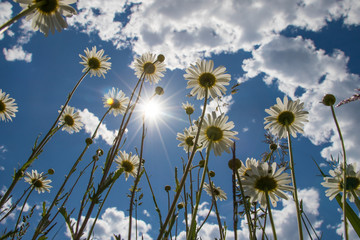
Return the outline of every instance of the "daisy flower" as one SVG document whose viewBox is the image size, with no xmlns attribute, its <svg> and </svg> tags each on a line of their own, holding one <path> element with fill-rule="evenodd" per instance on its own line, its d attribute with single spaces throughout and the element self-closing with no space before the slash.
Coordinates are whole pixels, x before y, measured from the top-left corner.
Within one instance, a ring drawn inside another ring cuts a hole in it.
<svg viewBox="0 0 360 240">
<path fill-rule="evenodd" d="M 34 187 L 37 192 L 40 193 L 44 193 L 45 191 L 50 192 L 50 188 L 52 188 L 53 187 L 48 184 L 52 182 L 52 181 L 45 178 L 47 177 L 43 176 L 43 173 L 38 174 L 37 170 L 32 170 L 32 172 L 31 173 L 27 172 L 25 174 L 24 180 Z"/>
<path fill-rule="evenodd" d="M 190 115 L 194 112 L 195 108 L 194 110 L 194 105 L 189 103 L 190 102 L 185 102 L 187 103 L 182 103 L 182 107 L 185 111 L 187 115 Z"/>
<path fill-rule="evenodd" d="M 197 99 L 203 99 L 205 96 L 205 91 L 209 90 L 209 94 L 214 100 L 217 96 L 221 96 L 227 92 L 225 86 L 228 85 L 231 78 L 230 74 L 225 74 L 226 68 L 222 66 L 218 67 L 214 70 L 214 64 L 212 60 L 209 61 L 203 60 L 196 62 L 196 65 L 192 65 L 186 70 L 186 74 L 184 74 L 184 78 L 188 81 L 187 88 L 192 88 L 190 95 L 197 95 Z"/>
<path fill-rule="evenodd" d="M 252 166 L 257 167 L 259 163 L 256 159 L 252 158 L 247 158 L 245 164 L 242 162 L 241 161 L 241 166 L 238 171 L 239 172 L 239 176 L 241 177 L 246 176 L 248 176 L 248 171 L 251 171 L 252 167 Z"/>
<path fill-rule="evenodd" d="M 157 58 L 155 54 L 149 53 L 145 53 L 139 58 L 135 59 L 134 65 L 135 71 L 135 75 L 139 78 L 141 77 L 144 72 L 145 76 L 145 79 L 151 83 L 152 84 L 157 84 L 164 75 L 163 74 L 166 70 L 165 64 L 162 62 L 165 60 L 160 57 L 164 55 L 159 55 Z"/>
<path fill-rule="evenodd" d="M 218 200 L 222 201 L 227 199 L 226 193 L 219 187 L 216 187 L 212 182 L 212 191 L 211 190 L 211 186 L 205 182 L 204 185 L 204 189 L 209 196 L 212 196 L 212 192 L 213 192 L 213 194 L 216 200 Z"/>
<path fill-rule="evenodd" d="M 120 156 L 118 155 L 115 160 L 115 161 L 118 165 L 118 169 L 123 168 L 125 173 L 125 176 L 126 180 L 128 179 L 129 175 L 136 177 L 136 172 L 138 167 L 140 163 L 139 158 L 137 155 L 132 155 L 131 151 L 128 155 L 125 151 L 120 151 Z"/>
<path fill-rule="evenodd" d="M 303 110 L 304 103 L 300 103 L 299 99 L 294 102 L 290 100 L 285 95 L 283 103 L 280 98 L 276 99 L 277 103 L 269 109 L 264 110 L 271 116 L 265 117 L 264 124 L 268 124 L 264 128 L 269 130 L 272 134 L 277 136 L 280 138 L 287 138 L 287 126 L 289 129 L 289 133 L 294 137 L 296 137 L 296 132 L 303 133 L 303 126 L 304 126 L 303 122 L 307 122 L 307 116 L 308 112 Z"/>
<path fill-rule="evenodd" d="M 16 103 L 15 104 L 15 99 L 9 97 L 9 94 L 7 94 L 0 89 L 0 116 L 1 120 L 7 122 L 8 120 L 12 121 L 12 117 L 15 117 L 15 113 L 18 111 L 18 107 Z"/>
<path fill-rule="evenodd" d="M 181 142 L 178 146 L 179 147 L 184 147 L 185 152 L 189 152 L 192 151 L 196 134 L 196 127 L 190 127 L 184 129 L 184 133 L 177 133 L 177 138 L 175 138 Z M 198 145 L 197 151 L 198 150 L 200 149 Z"/>
<path fill-rule="evenodd" d="M 343 192 L 343 170 L 342 168 L 338 168 L 334 170 L 330 170 L 329 173 L 332 177 L 325 177 L 324 179 L 325 181 L 321 183 L 324 187 L 329 188 L 325 191 L 327 198 L 328 196 L 330 200 L 333 200 L 336 195 Z M 347 192 L 346 193 L 346 197 L 353 203 L 355 199 L 351 191 L 354 191 L 355 195 L 360 196 L 360 171 L 356 172 L 356 165 L 354 164 L 349 164 L 346 168 L 346 188 Z"/>
<path fill-rule="evenodd" d="M 127 97 L 125 97 L 125 93 L 120 90 L 116 89 L 113 87 L 108 93 L 104 95 L 103 100 L 104 107 L 109 108 L 110 108 L 110 113 L 113 113 L 114 116 L 117 116 L 119 114 L 124 114 L 126 109 L 129 102 L 129 98 Z"/>
<path fill-rule="evenodd" d="M 32 10 L 26 18 L 26 20 L 32 20 L 32 27 L 35 31 L 39 30 L 47 36 L 50 30 L 54 35 L 55 29 L 60 32 L 63 29 L 68 27 L 68 25 L 65 18 L 61 16 L 70 17 L 77 14 L 76 10 L 69 5 L 76 2 L 78 0 L 45 0 L 45 4 L 38 6 Z M 36 4 L 40 2 L 40 0 L 13 0 L 19 3 L 21 7 L 25 10 L 29 8 L 32 5 Z"/>
<path fill-rule="evenodd" d="M 104 79 L 105 77 L 106 72 L 111 69 L 111 63 L 107 61 L 111 59 L 111 58 L 107 56 L 108 55 L 103 56 L 104 52 L 104 50 L 102 49 L 98 51 L 97 50 L 96 46 L 94 46 L 91 51 L 87 48 L 84 51 L 86 55 L 86 56 L 79 54 L 79 57 L 84 61 L 79 63 L 85 66 L 85 67 L 82 72 L 86 72 L 90 70 L 91 75 L 89 76 L 103 76 Z"/>
<path fill-rule="evenodd" d="M 262 207 L 266 207 L 266 193 L 268 193 L 271 202 L 274 207 L 277 205 L 278 197 L 288 199 L 287 195 L 282 191 L 292 191 L 294 188 L 286 184 L 291 183 L 290 177 L 287 173 L 283 173 L 285 167 L 281 168 L 276 171 L 276 163 L 273 163 L 271 166 L 266 162 L 263 163 L 259 163 L 258 166 L 251 165 L 251 171 L 247 171 L 248 175 L 244 176 L 244 180 L 242 181 L 244 189 L 244 194 L 250 197 L 250 202 L 259 202 Z"/>
<path fill-rule="evenodd" d="M 215 156 L 220 156 L 223 151 L 230 152 L 229 149 L 233 144 L 233 141 L 230 139 L 239 139 L 235 136 L 238 132 L 230 130 L 234 128 L 234 124 L 232 121 L 228 122 L 228 117 L 223 114 L 217 117 L 215 112 L 212 112 L 212 114 L 208 114 L 204 120 L 203 125 L 201 129 L 199 141 L 203 144 L 203 147 L 208 147 L 211 142 L 211 146 L 214 151 Z"/>
<path fill-rule="evenodd" d="M 78 112 L 74 112 L 74 108 L 67 105 L 61 116 L 59 120 L 59 124 L 57 125 L 62 126 L 62 127 L 63 132 L 65 129 L 68 133 L 72 134 L 74 132 L 79 132 L 83 126 L 83 123 L 81 122 L 81 118 Z M 62 110 L 57 111 L 60 113 L 61 111 Z M 64 106 L 61 106 L 61 110 L 63 107 Z"/>
</svg>

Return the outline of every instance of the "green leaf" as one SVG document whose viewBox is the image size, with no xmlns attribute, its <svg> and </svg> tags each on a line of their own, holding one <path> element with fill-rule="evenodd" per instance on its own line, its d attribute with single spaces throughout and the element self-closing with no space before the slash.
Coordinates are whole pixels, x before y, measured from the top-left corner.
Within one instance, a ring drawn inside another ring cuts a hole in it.
<svg viewBox="0 0 360 240">
<path fill-rule="evenodd" d="M 359 237 L 360 237 L 360 220 L 359 218 L 347 202 L 346 203 L 346 207 L 345 205 L 346 211 L 346 216 L 349 221 L 353 227 L 353 228 Z M 339 194 L 335 197 L 340 207 L 342 208 L 342 196 L 343 195 Z"/>
</svg>

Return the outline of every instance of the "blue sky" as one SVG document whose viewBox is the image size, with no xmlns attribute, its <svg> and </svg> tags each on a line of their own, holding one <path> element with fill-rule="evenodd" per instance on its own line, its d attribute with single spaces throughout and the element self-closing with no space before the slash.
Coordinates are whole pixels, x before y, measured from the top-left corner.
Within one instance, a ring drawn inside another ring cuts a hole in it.
<svg viewBox="0 0 360 240">
<path fill-rule="evenodd" d="M 149 121 L 144 151 L 145 165 L 164 217 L 167 210 L 167 200 L 164 185 L 174 186 L 174 167 L 181 169 L 181 157 L 186 158 L 185 152 L 177 146 L 176 134 L 188 126 L 187 116 L 180 107 L 182 103 L 188 101 L 195 105 L 194 119 L 200 115 L 202 102 L 185 96 L 190 92 L 183 77 L 186 68 L 200 59 L 212 59 L 216 66 L 224 65 L 232 78 L 230 85 L 241 83 L 236 94 L 231 95 L 229 87 L 224 101 L 229 105 L 225 110 L 238 132 L 237 155 L 242 161 L 251 156 L 257 159 L 269 147 L 263 143 L 265 110 L 276 103 L 276 97 L 287 95 L 293 99 L 300 98 L 309 114 L 309 122 L 304 126 L 305 133 L 294 140 L 294 151 L 298 186 L 300 190 L 300 198 L 304 199 L 305 210 L 323 239 L 339 239 L 341 219 L 337 203 L 325 197 L 324 189 L 320 184 L 322 180 L 312 158 L 323 164 L 332 155 L 339 156 L 341 148 L 329 109 L 319 103 L 325 93 L 333 93 L 339 101 L 354 94 L 360 83 L 360 26 L 360 3 L 354 0 L 288 1 L 218 1 L 214 0 L 182 1 L 153 0 L 149 1 L 99 0 L 80 0 L 74 5 L 79 15 L 67 19 L 70 28 L 46 37 L 41 33 L 32 31 L 30 23 L 24 20 L 17 22 L 6 32 L 0 36 L 1 51 L 0 64 L 3 74 L 0 88 L 16 100 L 19 110 L 12 122 L 0 122 L 0 189 L 10 185 L 12 170 L 25 162 L 37 135 L 46 133 L 55 119 L 59 108 L 65 102 L 67 94 L 82 75 L 79 54 L 84 55 L 84 49 L 96 46 L 111 57 L 112 68 L 106 75 L 106 79 L 87 76 L 69 104 L 80 111 L 86 128 L 79 133 L 70 135 L 66 132 L 58 132 L 31 168 L 46 172 L 51 167 L 57 172 L 51 177 L 53 188 L 50 194 L 33 194 L 29 201 L 30 206 L 52 198 L 63 178 L 84 147 L 84 141 L 94 129 L 94 118 L 100 119 L 105 112 L 101 98 L 113 87 L 122 89 L 128 97 L 137 80 L 130 65 L 135 57 L 149 51 L 156 54 L 164 54 L 166 58 L 167 72 L 159 84 L 166 92 L 160 98 L 163 110 L 156 119 Z M 126 232 L 129 187 L 133 184 L 132 177 L 126 181 L 122 176 L 109 197 L 102 217 L 94 234 L 103 239 L 110 239 L 111 235 Z M 360 117 L 359 102 L 352 102 L 336 109 L 345 140 L 349 162 L 359 161 L 360 150 L 357 146 L 360 139 L 358 124 Z M 212 157 L 208 166 L 217 173 L 213 181 L 227 193 L 228 200 L 219 203 L 219 212 L 228 226 L 228 238 L 232 239 L 231 173 L 227 166 L 230 155 L 224 153 L 219 157 Z M 144 177 L 139 184 L 144 194 L 143 204 L 138 211 L 139 227 L 148 239 L 156 239 L 158 231 L 158 220 L 147 184 Z M 294 205 L 284 200 L 274 211 L 279 239 L 297 239 L 297 229 Z M 90 159 L 98 147 L 107 152 L 121 118 L 108 115 L 98 138 L 84 157 L 85 161 Z M 124 149 L 134 152 L 140 145 L 141 113 L 137 112 L 128 128 L 127 139 Z M 2 0 L 0 4 L 0 23 L 4 22 L 21 10 L 17 3 Z M 203 239 L 212 239 L 217 232 L 216 218 L 211 216 L 202 233 Z M 50 236 L 59 230 L 56 239 L 63 239 L 66 230 L 61 219 Z M 82 191 L 80 187 L 67 209 L 77 208 Z M 201 214 L 209 208 L 210 198 L 204 193 L 202 200 Z M 27 185 L 21 181 L 15 189 L 14 195 L 19 196 Z M 147 84 L 144 96 L 152 94 L 156 85 Z M 5 224 L 0 223 L 0 229 L 12 225 L 15 219 L 8 219 Z M 179 223 L 180 240 L 184 225 Z M 244 229 L 238 236 L 247 236 Z"/>
</svg>

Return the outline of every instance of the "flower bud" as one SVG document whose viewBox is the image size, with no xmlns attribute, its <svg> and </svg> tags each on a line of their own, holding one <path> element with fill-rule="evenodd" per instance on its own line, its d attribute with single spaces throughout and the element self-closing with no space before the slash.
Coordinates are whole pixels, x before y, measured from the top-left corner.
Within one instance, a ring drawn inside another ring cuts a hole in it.
<svg viewBox="0 0 360 240">
<path fill-rule="evenodd" d="M 277 149 L 278 145 L 274 143 L 272 143 L 272 145 L 271 143 L 269 147 L 271 151 L 275 151 Z"/>
<path fill-rule="evenodd" d="M 236 170 L 240 168 L 241 166 L 241 162 L 240 160 L 236 158 L 237 159 L 232 159 L 228 161 L 228 167 L 232 170 Z"/>
<path fill-rule="evenodd" d="M 184 203 L 183 202 L 179 202 L 181 203 L 178 203 L 177 207 L 178 209 L 182 209 L 184 207 Z"/>
<path fill-rule="evenodd" d="M 53 170 L 55 169 L 50 168 L 49 170 L 48 168 L 48 173 L 49 175 L 53 175 L 55 171 Z"/>
<path fill-rule="evenodd" d="M 161 87 L 159 86 L 155 88 L 155 93 L 160 96 L 161 95 L 165 94 L 164 93 L 164 89 Z"/>
<path fill-rule="evenodd" d="M 99 148 L 96 152 L 96 153 L 98 156 L 102 156 L 103 154 L 103 150 Z"/>
<path fill-rule="evenodd" d="M 209 173 L 210 177 L 214 177 L 215 176 L 215 172 L 214 171 L 210 171 Z"/>
<path fill-rule="evenodd" d="M 331 94 L 327 94 L 323 97 L 322 102 L 323 104 L 327 106 L 331 106 L 335 104 L 336 100 L 335 96 Z"/>
<path fill-rule="evenodd" d="M 92 138 L 86 138 L 85 142 L 86 142 L 87 145 L 91 145 L 93 142 Z"/>
<path fill-rule="evenodd" d="M 98 161 L 99 159 L 100 158 L 96 155 L 94 155 L 93 158 L 94 161 Z"/>
<path fill-rule="evenodd" d="M 159 62 L 163 62 L 165 60 L 165 56 L 163 54 L 159 54 L 157 57 L 157 61 Z"/>
<path fill-rule="evenodd" d="M 167 192 L 171 190 L 171 186 L 167 185 L 165 187 L 165 191 Z"/>
<path fill-rule="evenodd" d="M 202 168 L 204 167 L 205 161 L 206 160 L 200 160 L 199 163 L 199 167 Z"/>
</svg>

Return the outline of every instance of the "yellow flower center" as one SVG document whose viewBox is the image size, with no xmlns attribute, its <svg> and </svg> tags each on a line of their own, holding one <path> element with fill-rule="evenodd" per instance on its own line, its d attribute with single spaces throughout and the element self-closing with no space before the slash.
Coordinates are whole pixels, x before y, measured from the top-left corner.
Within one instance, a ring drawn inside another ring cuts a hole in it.
<svg viewBox="0 0 360 240">
<path fill-rule="evenodd" d="M 211 126 L 209 127 L 208 127 L 206 131 L 206 135 L 208 139 L 215 142 L 221 140 L 223 136 L 223 132 L 219 127 Z"/>
<path fill-rule="evenodd" d="M 145 74 L 152 74 L 154 73 L 156 69 L 155 65 L 151 62 L 147 62 L 146 64 L 145 62 L 143 69 L 144 67 L 144 70 Z"/>
<path fill-rule="evenodd" d="M 268 192 L 272 191 L 277 188 L 277 183 L 273 177 L 265 176 L 263 176 L 258 179 L 255 184 L 255 188 L 261 191 L 266 192 L 266 191 Z"/>
<path fill-rule="evenodd" d="M 73 126 L 74 124 L 74 120 L 72 116 L 68 115 L 67 114 L 64 118 L 65 124 L 69 126 Z"/>
<path fill-rule="evenodd" d="M 132 170 L 134 169 L 134 167 L 133 163 L 127 160 L 123 160 L 121 163 L 121 165 L 124 169 L 124 171 L 129 173 L 133 171 Z"/>
<path fill-rule="evenodd" d="M 95 69 L 93 70 L 99 69 L 101 64 L 100 63 L 99 59 L 94 57 L 90 58 L 88 60 L 88 65 L 90 69 Z"/>
<path fill-rule="evenodd" d="M 194 111 L 195 110 L 191 107 L 188 107 L 185 109 L 186 113 L 186 114 L 191 115 Z"/>
<path fill-rule="evenodd" d="M 35 187 L 39 188 L 43 187 L 43 185 L 42 181 L 37 179 L 33 179 L 32 182 L 32 183 Z"/>
<path fill-rule="evenodd" d="M 58 4 L 58 0 L 46 0 L 46 3 L 39 7 L 38 6 L 38 10 L 44 14 L 45 14 L 49 15 L 55 13 L 59 5 Z M 35 3 L 39 3 L 40 2 L 44 0 L 35 0 Z"/>
<path fill-rule="evenodd" d="M 185 141 L 186 145 L 191 146 L 193 146 L 194 145 L 193 140 L 195 138 L 190 136 L 186 138 Z"/>
<path fill-rule="evenodd" d="M 213 195 L 215 196 L 219 196 L 220 195 L 220 191 L 214 187 L 213 188 Z"/>
<path fill-rule="evenodd" d="M 6 107 L 6 105 L 2 102 L 4 101 L 0 101 L 0 113 L 5 111 Z"/>
<path fill-rule="evenodd" d="M 107 101 L 110 106 L 112 107 L 110 108 L 119 109 L 121 105 L 120 103 L 117 99 L 113 99 L 111 98 L 109 99 L 108 100 L 108 101 Z M 111 99 L 111 103 L 109 103 L 109 101 Z"/>
<path fill-rule="evenodd" d="M 357 189 L 358 188 L 360 184 L 360 180 L 358 178 L 354 177 L 347 177 L 346 180 L 346 190 L 350 191 L 353 190 Z M 341 180 L 341 189 L 343 189 L 343 183 Z"/>
<path fill-rule="evenodd" d="M 282 112 L 278 115 L 277 120 L 280 124 L 284 126 L 288 125 L 289 126 L 293 123 L 295 119 L 295 115 L 290 111 L 284 111 Z"/>
<path fill-rule="evenodd" d="M 215 76 L 211 73 L 204 73 L 199 76 L 199 81 L 198 79 L 200 86 L 201 86 L 205 88 L 210 88 L 215 85 L 216 80 Z"/>
</svg>

